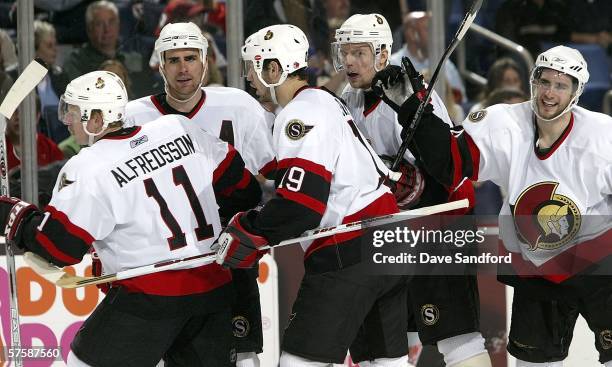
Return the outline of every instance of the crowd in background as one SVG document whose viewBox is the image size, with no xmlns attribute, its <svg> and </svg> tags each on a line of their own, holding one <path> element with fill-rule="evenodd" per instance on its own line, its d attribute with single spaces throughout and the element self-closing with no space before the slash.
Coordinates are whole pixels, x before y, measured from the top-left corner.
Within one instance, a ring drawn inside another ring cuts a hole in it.
<svg viewBox="0 0 612 367">
<path fill-rule="evenodd" d="M 82 0 L 34 0 L 35 7 L 34 40 L 36 58 L 47 66 L 49 73 L 37 88 L 37 104 L 39 164 L 45 177 L 45 166 L 78 153 L 79 146 L 71 139 L 66 127 L 57 120 L 57 109 L 59 98 L 70 80 L 93 70 L 109 70 L 120 76 L 127 86 L 130 99 L 163 92 L 163 82 L 157 70 L 159 62 L 153 50 L 154 42 L 161 29 L 166 23 L 192 21 L 200 27 L 209 42 L 206 85 L 225 85 L 227 64 L 225 35 L 226 1 L 212 0 L 124 0 L 104 1 Z M 335 72 L 330 53 L 335 31 L 350 15 L 358 13 L 379 13 L 385 16 L 395 33 L 390 63 L 399 64 L 402 56 L 409 56 L 415 66 L 427 76 L 429 21 L 425 0 L 394 0 L 379 2 L 364 0 L 244 0 L 244 36 L 248 35 L 267 25 L 285 23 L 297 25 L 308 35 L 311 46 L 309 53 L 309 85 L 324 86 L 339 94 L 346 84 L 345 75 Z M 603 70 L 591 73 L 592 93 L 585 93 L 582 103 L 593 110 L 602 111 L 603 96 L 610 88 L 610 65 L 612 57 L 612 2 L 608 0 L 486 0 L 475 22 L 525 47 L 534 56 L 549 45 L 573 43 L 585 48 L 583 53 L 591 53 L 601 65 L 594 66 L 586 54 L 589 70 Z M 448 93 L 444 99 L 454 123 L 460 124 L 468 112 L 499 103 L 516 103 L 529 99 L 528 67 L 515 55 L 469 33 L 466 39 L 468 69 L 487 78 L 485 87 L 466 82 L 451 59 L 446 63 L 445 72 Z M 18 74 L 16 50 L 16 1 L 0 1 L 0 101 Z M 478 214 L 496 214 L 501 204 L 501 193 L 493 184 L 485 183 L 476 187 L 480 205 Z M 445 18 L 448 38 L 452 35 L 470 4 L 470 0 L 445 0 Z M 19 159 L 19 117 L 13 117 L 7 131 L 9 146 L 9 167 L 18 179 Z M 48 182 L 39 183 L 42 191 L 54 182 L 52 173 Z M 276 106 L 264 106 L 272 112 Z"/>
</svg>

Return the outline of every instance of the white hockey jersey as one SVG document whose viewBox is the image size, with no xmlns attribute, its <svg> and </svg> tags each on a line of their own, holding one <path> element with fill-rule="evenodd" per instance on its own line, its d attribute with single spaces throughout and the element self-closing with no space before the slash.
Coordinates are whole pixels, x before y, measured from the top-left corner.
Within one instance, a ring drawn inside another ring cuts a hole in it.
<svg viewBox="0 0 612 367">
<path fill-rule="evenodd" d="M 256 100 L 242 90 L 226 87 L 204 87 L 203 92 L 203 97 L 192 111 L 184 115 L 194 122 L 201 128 L 233 145 L 243 158 L 247 168 L 254 175 L 260 173 L 267 177 L 274 172 L 276 162 L 271 143 L 271 131 L 269 127 L 267 113 Z M 145 97 L 129 102 L 126 107 L 126 118 L 130 124 L 141 125 L 157 118 L 162 115 L 173 113 L 159 95 Z"/>
<path fill-rule="evenodd" d="M 401 135 L 402 126 L 397 122 L 397 114 L 392 108 L 379 98 L 373 105 L 366 109 L 365 104 L 364 90 L 354 88 L 347 84 L 342 94 L 341 98 L 345 101 L 354 120 L 358 128 L 368 140 L 378 155 L 384 155 L 395 156 L 397 153 L 402 142 Z M 431 98 L 431 102 L 434 108 L 434 113 L 450 126 L 454 126 L 444 105 L 438 94 L 434 91 Z M 404 158 L 411 163 L 414 163 L 414 158 L 410 151 L 406 150 Z"/>
<path fill-rule="evenodd" d="M 507 251 L 522 253 L 522 257 L 514 256 L 513 261 L 528 260 L 523 270 L 528 272 L 531 264 L 536 265 L 541 274 L 565 274 L 556 280 L 561 281 L 612 253 L 612 224 L 609 220 L 612 210 L 612 117 L 603 114 L 592 112 L 580 107 L 574 107 L 570 124 L 547 153 L 538 152 L 535 145 L 537 139 L 535 123 L 530 102 L 512 105 L 496 105 L 469 115 L 463 126 L 477 147 L 476 157 L 472 157 L 476 179 L 481 180 L 491 180 L 504 189 L 508 194 L 500 213 L 500 235 Z"/>
<path fill-rule="evenodd" d="M 92 244 L 98 255 L 106 272 L 111 273 L 171 259 L 183 258 L 213 252 L 210 247 L 221 230 L 216 197 L 222 192 L 229 194 L 254 185 L 258 194 L 258 185 L 245 168 L 239 156 L 231 146 L 197 127 L 184 117 L 175 115 L 161 117 L 145 126 L 126 129 L 107 135 L 69 160 L 61 170 L 43 220 L 36 230 L 36 241 L 56 263 L 71 264 L 80 262 L 83 255 Z M 203 293 L 231 281 L 231 275 L 215 263 L 191 269 L 164 272 L 118 281 L 130 291 L 169 296 Z M 257 203 L 260 195 L 256 195 L 248 205 Z"/>
<path fill-rule="evenodd" d="M 274 124 L 273 141 L 278 160 L 277 183 L 278 199 L 273 199 L 264 206 L 255 226 L 270 238 L 273 231 L 282 231 L 274 228 L 286 228 L 275 240 L 280 240 L 299 235 L 302 231 L 320 226 L 325 227 L 390 213 L 398 211 L 395 201 L 388 188 L 382 184 L 381 176 L 385 167 L 355 126 L 345 105 L 331 94 L 323 90 L 305 87 L 299 90 L 294 97 L 277 116 Z M 315 250 L 334 245 L 359 237 L 363 233 L 356 231 L 301 244 L 308 258 Z M 287 223 L 278 221 L 274 216 L 282 208 L 286 208 Z M 306 217 L 313 218 L 311 225 L 305 224 L 310 220 Z"/>
</svg>

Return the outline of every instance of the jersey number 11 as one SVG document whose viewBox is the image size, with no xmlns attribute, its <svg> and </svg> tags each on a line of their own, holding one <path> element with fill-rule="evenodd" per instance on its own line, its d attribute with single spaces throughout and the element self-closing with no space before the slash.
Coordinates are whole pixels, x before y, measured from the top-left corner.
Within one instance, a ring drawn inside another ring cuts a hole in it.
<svg viewBox="0 0 612 367">
<path fill-rule="evenodd" d="M 172 169 L 173 179 L 176 186 L 182 186 L 186 194 L 197 222 L 198 226 L 195 230 L 197 240 L 201 241 L 214 236 L 213 226 L 207 223 L 202 207 L 195 192 L 184 167 L 181 165 Z M 152 178 L 147 178 L 144 182 L 146 192 L 148 196 L 156 200 L 160 208 L 160 213 L 162 218 L 172 234 L 172 237 L 167 238 L 168 243 L 171 250 L 179 249 L 187 245 L 185 235 L 176 219 L 171 213 L 165 200 L 160 193 Z"/>
</svg>

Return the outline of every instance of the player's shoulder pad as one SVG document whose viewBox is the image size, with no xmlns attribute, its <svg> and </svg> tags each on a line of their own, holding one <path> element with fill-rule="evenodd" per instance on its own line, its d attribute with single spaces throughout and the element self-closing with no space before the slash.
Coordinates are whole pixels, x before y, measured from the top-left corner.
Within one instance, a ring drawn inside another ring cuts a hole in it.
<svg viewBox="0 0 612 367">
<path fill-rule="evenodd" d="M 579 106 L 575 106 L 572 110 L 574 120 L 572 128 L 576 137 L 585 139 L 585 144 L 595 144 L 600 143 L 605 146 L 612 146 L 612 117 L 603 113 L 591 111 Z"/>
<path fill-rule="evenodd" d="M 134 100 L 130 101 L 126 104 L 125 109 L 125 126 L 131 126 L 135 125 L 138 120 L 144 120 L 148 119 L 147 115 L 152 112 L 158 114 L 157 110 L 151 99 L 151 96 L 147 96 Z"/>
<path fill-rule="evenodd" d="M 137 112 L 146 111 L 151 109 L 155 109 L 155 107 L 151 100 L 151 96 L 146 96 L 128 102 L 125 107 L 125 113 L 128 117 L 131 115 L 139 113 Z"/>
<path fill-rule="evenodd" d="M 89 148 L 83 148 L 78 154 L 70 158 L 63 166 L 58 175 L 54 192 L 61 192 L 68 187 L 74 187 L 76 182 L 81 182 L 91 175 L 92 165 L 91 156 L 87 150 Z"/>
<path fill-rule="evenodd" d="M 533 131 L 532 120 L 532 111 L 529 102 L 515 104 L 499 104 L 491 106 L 487 108 L 469 113 L 462 126 L 469 132 L 473 130 L 505 131 L 510 130 Z"/>
<path fill-rule="evenodd" d="M 209 100 L 214 101 L 213 105 L 230 105 L 236 108 L 246 107 L 247 108 L 254 108 L 263 110 L 263 108 L 256 99 L 241 89 L 230 87 L 203 87 L 204 91 L 206 95 L 206 99 Z"/>
</svg>

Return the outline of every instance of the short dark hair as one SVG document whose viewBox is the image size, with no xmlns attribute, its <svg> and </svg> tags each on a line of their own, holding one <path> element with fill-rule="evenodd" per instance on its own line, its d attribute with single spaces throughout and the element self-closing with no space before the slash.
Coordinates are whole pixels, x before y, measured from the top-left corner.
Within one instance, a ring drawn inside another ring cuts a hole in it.
<svg viewBox="0 0 612 367">
<path fill-rule="evenodd" d="M 300 80 L 307 81 L 308 77 L 307 68 L 303 67 L 288 74 L 288 77 L 296 77 Z M 263 63 L 263 70 L 267 70 L 269 66 L 272 62 L 275 62 L 282 68 L 280 63 L 278 59 L 265 59 Z"/>
<path fill-rule="evenodd" d="M 483 107 L 488 107 L 496 104 L 505 103 L 512 99 L 520 99 L 523 101 L 527 101 L 527 95 L 522 91 L 518 89 L 510 88 L 499 88 L 492 91 L 489 95 L 483 102 Z"/>
</svg>

